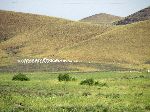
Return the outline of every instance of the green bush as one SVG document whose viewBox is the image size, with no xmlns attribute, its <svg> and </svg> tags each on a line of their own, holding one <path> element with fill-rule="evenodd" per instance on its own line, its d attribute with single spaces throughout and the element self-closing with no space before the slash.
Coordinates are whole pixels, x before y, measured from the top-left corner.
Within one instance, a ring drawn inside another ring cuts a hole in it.
<svg viewBox="0 0 150 112">
<path fill-rule="evenodd" d="M 88 96 L 93 95 L 89 92 L 85 92 L 81 95 L 84 96 Z"/>
<path fill-rule="evenodd" d="M 95 85 L 99 85 L 99 82 L 97 81 L 93 84 Z"/>
<path fill-rule="evenodd" d="M 94 85 L 94 81 L 91 77 L 90 79 L 86 79 L 80 82 L 81 85 Z"/>
<path fill-rule="evenodd" d="M 75 81 L 78 80 L 74 77 L 70 79 L 73 81 Z"/>
<path fill-rule="evenodd" d="M 86 79 L 80 82 L 81 85 L 88 85 L 93 86 L 91 85 L 99 86 L 104 87 L 102 86 L 107 86 L 107 84 L 105 83 L 101 83 L 97 81 L 93 81 L 95 80 L 91 78 L 90 79 Z"/>
<path fill-rule="evenodd" d="M 73 77 L 69 76 L 69 74 L 65 73 L 67 74 L 59 74 L 58 79 L 60 81 L 76 81 L 77 79 Z"/>
<path fill-rule="evenodd" d="M 70 74 L 59 74 L 58 79 L 60 81 L 71 81 L 72 78 L 68 75 Z"/>
<path fill-rule="evenodd" d="M 144 108 L 147 110 L 150 110 L 150 105 L 148 105 Z"/>
<path fill-rule="evenodd" d="M 18 74 L 13 76 L 12 80 L 25 81 L 29 81 L 30 79 L 25 75 L 21 73 Z"/>
</svg>

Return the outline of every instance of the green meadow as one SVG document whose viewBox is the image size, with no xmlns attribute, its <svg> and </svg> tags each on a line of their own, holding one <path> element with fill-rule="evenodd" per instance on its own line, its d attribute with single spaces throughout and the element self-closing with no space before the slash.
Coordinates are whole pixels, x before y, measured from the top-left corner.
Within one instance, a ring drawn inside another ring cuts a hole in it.
<svg viewBox="0 0 150 112">
<path fill-rule="evenodd" d="M 29 76 L 30 81 L 15 81 L 11 78 L 18 73 L 0 73 L 0 112 L 150 112 L 150 74 L 145 72 L 104 72 L 82 73 L 69 73 L 69 76 L 73 77 L 77 80 L 69 81 L 59 81 L 58 78 L 59 73 L 38 72 L 40 73 L 24 73 L 28 78 Z M 91 78 L 95 81 L 97 81 L 101 84 L 97 85 L 81 85 L 80 82 L 84 80 Z"/>
</svg>

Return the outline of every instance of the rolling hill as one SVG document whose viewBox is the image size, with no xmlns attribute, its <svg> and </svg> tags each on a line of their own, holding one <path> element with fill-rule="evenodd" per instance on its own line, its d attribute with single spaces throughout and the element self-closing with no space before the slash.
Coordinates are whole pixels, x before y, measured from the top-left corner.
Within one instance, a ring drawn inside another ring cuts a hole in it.
<svg viewBox="0 0 150 112">
<path fill-rule="evenodd" d="M 119 21 L 118 20 L 122 19 L 122 17 L 112 15 L 103 13 L 99 13 L 101 14 L 97 14 L 81 19 L 83 20 L 79 20 L 82 22 L 86 22 L 94 24 L 108 25 L 113 25 L 111 24 L 115 21 Z"/>
<path fill-rule="evenodd" d="M 130 68 L 137 69 L 131 65 L 137 65 L 140 69 L 144 67 L 149 67 L 149 64 L 145 64 L 150 61 L 150 50 L 149 52 L 150 44 L 150 31 L 149 33 L 150 25 L 150 21 L 138 22 L 138 23 L 122 26 L 109 26 L 105 25 L 89 24 L 82 22 L 78 22 L 52 17 L 38 15 L 32 14 L 22 13 L 7 11 L 0 11 L 0 71 L 13 71 L 17 70 L 22 71 L 35 71 L 33 70 L 42 71 L 49 71 L 54 70 L 59 71 L 70 70 L 95 71 L 103 69 L 104 70 L 121 70 Z M 26 64 L 27 65 L 17 63 L 17 59 L 36 58 L 45 58 L 56 59 L 77 60 L 82 63 L 72 63 L 67 64 L 61 63 L 59 65 L 55 64 L 48 65 Z M 127 67 L 121 65 L 127 64 Z"/>
<path fill-rule="evenodd" d="M 123 25 L 130 24 L 136 22 L 147 20 L 149 20 L 150 18 L 150 7 L 148 7 L 135 13 L 130 15 L 119 21 L 114 23 L 114 24 L 119 25 Z"/>
<path fill-rule="evenodd" d="M 103 33 L 109 29 L 107 26 L 91 25 L 84 23 L 76 22 L 68 20 L 52 17 L 43 16 L 31 14 L 20 13 L 8 11 L 0 11 L 0 57 L 1 63 L 0 61 L 0 66 L 4 66 L 16 64 L 17 63 L 16 59 L 31 58 L 40 58 L 44 57 L 53 58 L 58 58 L 62 59 L 63 57 L 56 56 L 55 54 L 64 47 L 71 46 L 76 43 L 86 40 L 87 40 L 97 35 L 99 35 Z"/>
<path fill-rule="evenodd" d="M 150 25 L 150 20 L 148 20 L 146 21 L 137 23 L 124 26 L 120 26 L 113 28 L 113 29 L 91 39 L 80 43 L 70 48 L 67 48 L 63 50 L 65 51 L 61 51 L 59 55 L 66 56 L 66 58 L 71 58 L 81 60 L 87 60 L 97 62 L 108 63 L 110 62 L 116 64 L 116 63 L 133 64 L 143 64 L 150 61 L 150 31 L 149 33 Z"/>
</svg>

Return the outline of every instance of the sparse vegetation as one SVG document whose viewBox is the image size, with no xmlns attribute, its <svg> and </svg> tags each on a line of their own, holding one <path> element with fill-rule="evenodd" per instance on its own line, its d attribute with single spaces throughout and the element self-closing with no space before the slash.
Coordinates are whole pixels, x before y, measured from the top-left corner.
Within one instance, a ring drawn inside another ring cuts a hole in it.
<svg viewBox="0 0 150 112">
<path fill-rule="evenodd" d="M 12 80 L 19 81 L 29 81 L 30 79 L 24 74 L 20 73 L 18 74 L 13 76 Z"/>
</svg>

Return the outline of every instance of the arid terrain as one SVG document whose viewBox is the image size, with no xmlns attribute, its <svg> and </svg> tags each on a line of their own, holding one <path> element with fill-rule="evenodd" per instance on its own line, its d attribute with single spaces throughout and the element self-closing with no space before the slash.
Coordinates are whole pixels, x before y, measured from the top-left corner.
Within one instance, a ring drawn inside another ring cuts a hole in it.
<svg viewBox="0 0 150 112">
<path fill-rule="evenodd" d="M 149 11 L 150 7 L 144 9 L 129 16 L 129 17 L 123 18 L 106 14 L 100 14 L 89 17 L 80 21 L 72 21 L 53 17 L 43 16 L 32 14 L 22 13 L 7 11 L 0 11 L 0 58 L 1 60 L 0 65 L 1 71 L 6 70 L 10 70 L 14 68 L 18 71 L 20 66 L 26 66 L 28 68 L 34 69 L 35 64 L 25 65 L 19 65 L 17 62 L 18 59 L 35 58 L 42 58 L 57 59 L 62 60 L 62 59 L 75 61 L 76 60 L 83 63 L 70 64 L 66 69 L 73 70 L 82 71 L 98 71 L 105 70 L 94 66 L 94 64 L 101 65 L 106 65 L 111 66 L 113 71 L 115 66 L 119 70 L 119 68 L 127 70 L 136 70 L 149 69 L 150 67 L 149 62 L 150 64 L 150 34 L 149 30 L 150 28 Z M 126 21 L 129 18 L 133 20 L 128 22 L 131 24 L 119 25 L 120 22 Z M 112 25 L 100 24 L 95 24 L 95 19 L 97 19 L 96 22 L 104 22 L 110 24 Z M 49 65 L 45 64 L 40 66 L 40 68 L 47 67 L 54 64 Z M 116 22 L 119 18 L 118 25 L 113 25 L 118 22 Z M 58 67 L 62 65 L 58 63 Z M 135 19 L 139 18 L 137 22 Z"/>
</svg>

